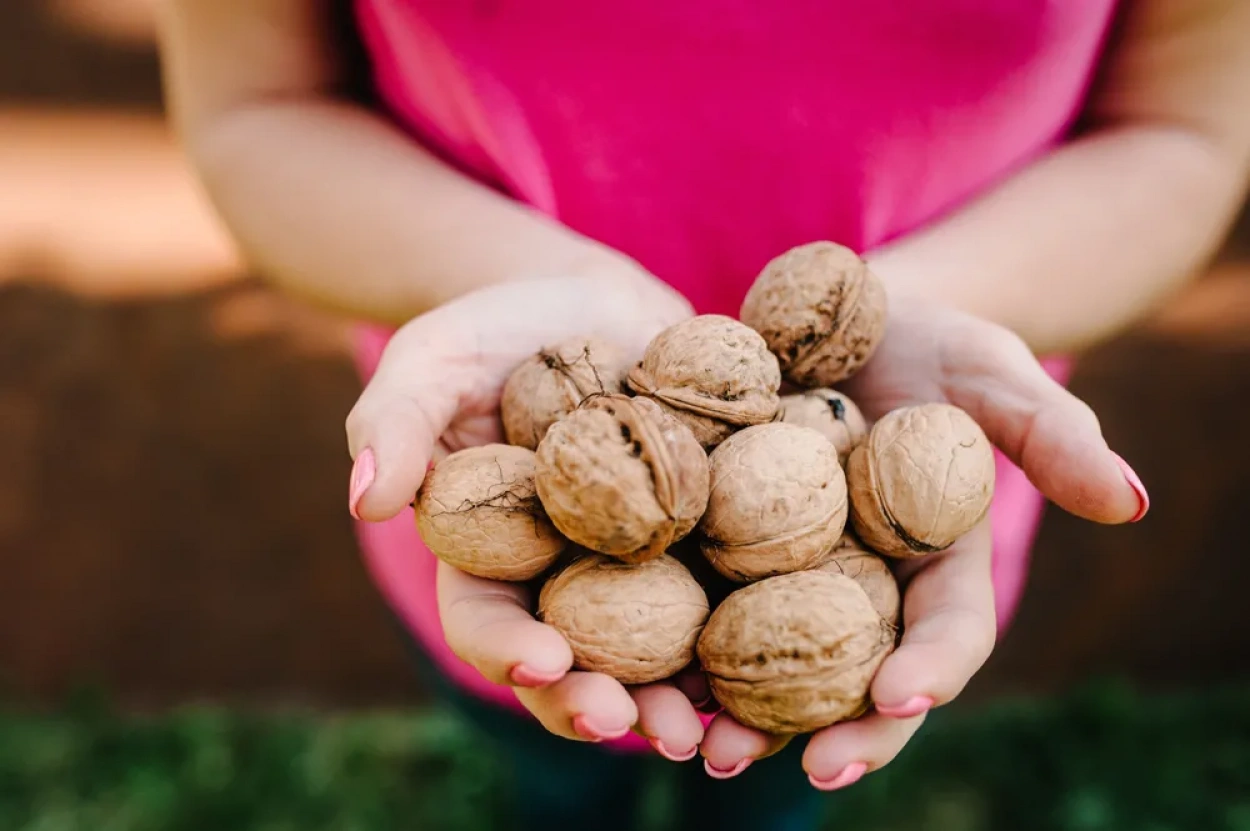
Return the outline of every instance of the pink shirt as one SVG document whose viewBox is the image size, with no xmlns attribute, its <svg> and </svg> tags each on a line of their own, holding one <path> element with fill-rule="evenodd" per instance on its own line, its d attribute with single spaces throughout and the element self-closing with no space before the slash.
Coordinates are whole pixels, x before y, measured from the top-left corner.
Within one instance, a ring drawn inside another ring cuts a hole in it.
<svg viewBox="0 0 1250 831">
<path fill-rule="evenodd" d="M 469 173 L 585 234 L 626 252 L 687 295 L 700 313 L 736 314 L 745 290 L 767 260 L 795 244 L 826 238 L 866 251 L 950 211 L 1062 140 L 1078 112 L 1113 17 L 1115 0 L 774 0 L 368 0 L 356 4 L 383 103 L 412 136 Z M 487 699 L 520 708 L 509 688 L 492 685 L 447 650 L 435 607 L 434 558 L 420 542 L 410 511 L 389 522 L 358 527 L 367 563 L 386 596 L 436 662 L 460 685 Z M 1044 501 L 1022 474 L 999 456 L 998 486 L 992 510 L 995 585 L 1000 626 L 1009 622 L 1019 598 Z M 371 374 L 388 333 L 366 328 L 360 343 L 360 372 Z M 1050 362 L 1051 375 L 1066 381 L 1065 364 Z M 645 747 L 632 735 L 617 746 Z"/>
</svg>

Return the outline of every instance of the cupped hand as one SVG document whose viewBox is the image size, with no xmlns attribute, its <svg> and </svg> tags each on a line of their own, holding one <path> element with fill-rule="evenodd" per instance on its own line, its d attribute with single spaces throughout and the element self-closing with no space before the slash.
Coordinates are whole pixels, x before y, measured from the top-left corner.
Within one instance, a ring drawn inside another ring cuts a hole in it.
<svg viewBox="0 0 1250 831">
<path fill-rule="evenodd" d="M 392 336 L 377 368 L 347 420 L 348 447 L 355 462 L 351 498 L 352 514 L 366 521 L 388 521 L 410 505 L 431 463 L 463 447 L 503 441 L 498 412 L 502 387 L 513 367 L 545 346 L 576 336 L 597 336 L 617 344 L 638 358 L 658 331 L 692 314 L 688 302 L 649 274 L 630 272 L 535 280 L 498 285 L 463 296 L 409 322 Z M 440 562 L 437 574 L 438 603 L 446 641 L 455 654 L 493 682 L 513 687 L 518 698 L 550 732 L 573 740 L 614 739 L 633 730 L 651 740 L 656 749 L 675 760 L 693 757 L 704 730 L 692 700 L 707 694 L 698 676 L 682 677 L 673 682 L 628 689 L 604 674 L 572 671 L 573 653 L 561 634 L 532 616 L 532 587 L 477 578 Z"/>
<path fill-rule="evenodd" d="M 871 420 L 901 406 L 944 401 L 967 411 L 1008 459 L 1021 468 L 1041 493 L 1060 507 L 1087 520 L 1109 524 L 1136 521 L 1149 505 L 1138 478 L 1107 445 L 1094 412 L 1046 373 L 1024 342 L 1004 328 L 920 299 L 892 298 L 886 334 L 877 354 L 843 388 Z M 996 640 L 995 600 L 991 580 L 991 533 L 986 520 L 944 552 L 898 563 L 896 572 L 904 588 L 904 632 L 898 649 L 883 662 L 870 690 L 876 708 L 860 719 L 831 726 L 809 737 L 802 763 L 814 787 L 829 790 L 846 786 L 891 761 L 923 723 L 928 710 L 953 700 L 988 658 Z M 750 761 L 776 753 L 788 740 L 747 729 L 722 712 L 709 726 L 700 750 L 711 773 L 741 771 Z"/>
</svg>

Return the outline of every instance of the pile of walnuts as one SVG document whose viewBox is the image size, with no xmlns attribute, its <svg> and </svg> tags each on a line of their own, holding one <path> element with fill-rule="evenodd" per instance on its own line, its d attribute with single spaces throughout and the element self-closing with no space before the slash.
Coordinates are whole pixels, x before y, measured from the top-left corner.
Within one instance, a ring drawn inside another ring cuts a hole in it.
<svg viewBox="0 0 1250 831">
<path fill-rule="evenodd" d="M 740 723 L 773 733 L 802 734 L 861 715 L 871 707 L 869 688 L 879 665 L 896 646 L 902 619 L 900 591 L 887 560 L 921 556 L 947 548 L 986 516 L 995 484 L 993 448 L 975 422 L 960 409 L 942 403 L 902 407 L 869 424 L 853 400 L 835 389 L 866 365 L 885 335 L 887 300 L 881 284 L 854 251 L 821 241 L 793 249 L 767 264 L 744 299 L 738 321 L 718 314 L 692 317 L 659 333 L 636 363 L 611 344 L 589 337 L 550 346 L 517 366 L 504 387 L 500 411 L 507 442 L 458 451 L 432 469 L 416 497 L 416 521 L 433 554 L 472 575 L 507 581 L 540 581 L 536 615 L 567 637 L 579 669 L 605 673 L 630 686 L 663 680 L 695 664 L 705 673 L 716 701 Z"/>
</svg>

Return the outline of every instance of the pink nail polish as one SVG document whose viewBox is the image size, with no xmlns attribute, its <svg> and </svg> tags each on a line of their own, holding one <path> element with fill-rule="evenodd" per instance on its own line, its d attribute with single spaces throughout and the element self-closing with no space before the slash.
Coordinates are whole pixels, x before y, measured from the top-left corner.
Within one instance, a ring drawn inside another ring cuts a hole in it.
<svg viewBox="0 0 1250 831">
<path fill-rule="evenodd" d="M 525 687 L 541 687 L 553 683 L 563 677 L 565 673 L 561 672 L 540 672 L 529 668 L 522 664 L 514 666 L 510 673 L 511 680 L 517 685 Z"/>
<path fill-rule="evenodd" d="M 358 506 L 361 499 L 373 482 L 376 475 L 376 462 L 374 454 L 370 448 L 366 448 L 356 458 L 351 473 L 349 489 L 349 513 L 357 520 L 361 519 L 358 510 Z"/>
<path fill-rule="evenodd" d="M 1117 461 L 1126 480 L 1138 497 L 1139 507 L 1138 511 L 1129 522 L 1138 522 L 1146 515 L 1150 506 L 1149 496 L 1143 484 L 1138 476 L 1119 454 L 1114 454 Z"/>
<path fill-rule="evenodd" d="M 844 788 L 858 781 L 867 772 L 867 765 L 863 763 L 854 763 L 844 768 L 832 779 L 823 780 L 809 774 L 809 780 L 814 787 L 823 791 L 831 791 Z"/>
<path fill-rule="evenodd" d="M 748 757 L 740 760 L 733 768 L 726 770 L 722 770 L 714 767 L 708 760 L 704 759 L 704 765 L 706 773 L 711 777 L 717 779 L 730 779 L 742 773 L 754 760 Z"/>
<path fill-rule="evenodd" d="M 921 715 L 926 712 L 934 706 L 934 700 L 927 696 L 915 696 L 899 705 L 891 706 L 878 704 L 875 708 L 882 715 L 892 718 L 909 718 Z"/>
<path fill-rule="evenodd" d="M 596 742 L 621 738 L 629 732 L 629 726 L 614 731 L 604 730 L 593 724 L 582 713 L 573 717 L 572 722 L 575 732 L 587 741 Z"/>
<path fill-rule="evenodd" d="M 677 754 L 670 752 L 659 739 L 651 738 L 648 741 L 658 754 L 668 760 L 675 762 L 685 762 L 690 760 L 697 754 L 698 750 L 697 746 L 691 748 L 688 752 L 681 754 Z"/>
</svg>

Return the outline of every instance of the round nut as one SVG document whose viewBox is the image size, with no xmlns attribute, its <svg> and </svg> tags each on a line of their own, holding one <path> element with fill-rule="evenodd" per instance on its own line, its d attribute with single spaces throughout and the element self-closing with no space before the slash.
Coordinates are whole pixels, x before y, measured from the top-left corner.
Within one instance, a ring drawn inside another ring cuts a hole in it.
<svg viewBox="0 0 1250 831">
<path fill-rule="evenodd" d="M 776 422 L 744 428 L 727 439 L 710 454 L 711 484 L 708 506 L 699 524 L 702 550 L 715 569 L 730 580 L 746 582 L 813 567 L 836 545 L 844 530 L 848 508 L 847 485 L 835 447 L 814 429 Z"/>
<path fill-rule="evenodd" d="M 847 533 L 817 569 L 850 577 L 861 587 L 880 616 L 889 626 L 897 628 L 901 622 L 901 595 L 898 583 L 885 559 L 867 549 L 851 534 Z"/>
<path fill-rule="evenodd" d="M 556 561 L 568 544 L 545 515 L 535 490 L 535 453 L 528 449 L 500 444 L 491 444 L 459 450 L 443 459 L 428 473 L 418 491 L 415 504 L 415 520 L 424 543 L 436 557 L 465 572 L 482 578 L 507 581 L 526 581 L 540 574 Z"/>
<path fill-rule="evenodd" d="M 992 445 L 976 422 L 966 412 L 949 404 L 934 403 L 896 409 L 875 423 L 866 440 L 853 450 L 846 466 L 850 498 L 850 525 L 867 547 L 881 554 L 902 558 L 918 556 L 946 549 L 985 518 L 992 500 L 995 482 L 995 459 Z"/>
<path fill-rule="evenodd" d="M 641 361 L 627 376 L 627 385 L 639 394 L 654 399 L 687 425 L 704 448 L 711 449 L 739 428 L 771 421 L 777 413 L 781 376 L 778 362 L 759 333 L 724 315 L 703 315 L 687 319 L 665 329 L 650 342 Z"/>
<path fill-rule="evenodd" d="M 868 423 L 855 403 L 843 393 L 827 388 L 822 388 L 781 397 L 777 420 L 815 429 L 833 443 L 838 452 L 840 464 L 845 465 L 851 450 L 866 438 L 868 431 Z"/>
<path fill-rule="evenodd" d="M 506 438 L 509 444 L 535 449 L 551 425 L 574 410 L 588 397 L 597 394 L 621 393 L 629 362 L 623 351 L 614 345 L 599 339 L 582 337 L 564 341 L 540 351 L 517 366 L 504 384 L 501 399 L 501 415 Z"/>
<path fill-rule="evenodd" d="M 820 241 L 797 247 L 769 262 L 746 294 L 739 314 L 742 321 L 761 334 L 779 359 L 784 378 L 798 386 L 808 388 L 831 386 L 854 375 L 873 354 L 884 336 L 888 303 L 883 285 L 854 251 L 831 242 Z"/>
<path fill-rule="evenodd" d="M 548 580 L 539 594 L 538 618 L 562 633 L 572 648 L 576 669 L 604 673 L 624 684 L 645 684 L 669 678 L 693 661 L 695 645 L 709 614 L 708 598 L 689 570 L 667 553 L 639 565 L 628 565 L 612 558 L 592 553 L 580 558 Z"/>
<path fill-rule="evenodd" d="M 791 735 L 807 733 L 862 714 L 868 709 L 870 685 L 880 664 L 894 648 L 894 633 L 883 622 L 861 587 L 849 577 L 813 570 L 775 576 L 747 586 L 731 594 L 710 616 L 697 645 L 697 654 L 708 677 L 713 696 L 740 724 L 770 733 Z"/>
<path fill-rule="evenodd" d="M 538 496 L 555 527 L 579 545 L 635 564 L 658 556 L 692 531 L 707 506 L 709 483 L 709 459 L 687 427 L 650 400 L 617 395 L 591 397 L 579 409 L 552 425 L 538 447 L 535 479 Z"/>
</svg>

